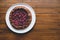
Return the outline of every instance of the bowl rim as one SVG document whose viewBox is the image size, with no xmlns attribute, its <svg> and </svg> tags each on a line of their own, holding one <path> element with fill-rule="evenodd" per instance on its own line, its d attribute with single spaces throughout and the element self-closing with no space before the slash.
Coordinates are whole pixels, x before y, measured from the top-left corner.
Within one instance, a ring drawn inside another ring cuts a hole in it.
<svg viewBox="0 0 60 40">
<path fill-rule="evenodd" d="M 36 19 L 35 13 L 32 7 L 29 5 L 25 3 L 16 3 L 18 4 L 14 4 L 7 10 L 5 20 L 7 25 L 10 30 L 16 33 L 26 33 L 32 29 L 35 23 Z M 23 6 L 27 8 L 31 13 L 32 17 L 32 21 L 31 22 L 27 28 L 21 30 L 20 28 L 20 30 L 16 29 L 12 26 L 10 22 L 9 17 L 11 10 L 12 10 L 16 7 L 18 6 Z"/>
</svg>

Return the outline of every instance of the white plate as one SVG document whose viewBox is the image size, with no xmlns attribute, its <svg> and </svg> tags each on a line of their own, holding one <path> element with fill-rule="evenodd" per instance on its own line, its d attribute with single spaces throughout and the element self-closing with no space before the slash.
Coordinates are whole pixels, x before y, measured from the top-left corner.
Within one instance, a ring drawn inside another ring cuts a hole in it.
<svg viewBox="0 0 60 40">
<path fill-rule="evenodd" d="M 17 33 L 25 33 L 31 30 L 33 27 L 35 23 L 36 19 L 35 13 L 32 7 L 27 4 L 23 3 L 20 3 L 12 5 L 7 11 L 6 14 L 6 23 L 9 29 L 14 32 Z M 32 15 L 32 20 L 30 24 L 27 28 L 20 30 L 16 30 L 18 29 L 13 28 L 10 22 L 9 17 L 11 10 L 12 10 L 16 7 L 18 6 L 23 6 L 30 10 L 30 11 Z"/>
</svg>

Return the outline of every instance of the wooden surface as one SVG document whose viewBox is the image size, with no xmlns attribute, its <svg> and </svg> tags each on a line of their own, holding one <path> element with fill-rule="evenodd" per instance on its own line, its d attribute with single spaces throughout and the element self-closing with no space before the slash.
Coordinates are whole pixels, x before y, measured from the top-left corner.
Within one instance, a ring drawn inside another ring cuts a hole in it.
<svg viewBox="0 0 60 40">
<path fill-rule="evenodd" d="M 60 40 L 60 0 L 0 0 L 0 40 Z M 5 18 L 6 12 L 11 5 L 15 4 L 16 3 L 26 3 L 32 6 L 36 13 L 36 23 L 34 27 L 31 31 L 26 34 L 20 35 L 22 34 L 16 34 L 9 30 L 5 22 Z"/>
</svg>

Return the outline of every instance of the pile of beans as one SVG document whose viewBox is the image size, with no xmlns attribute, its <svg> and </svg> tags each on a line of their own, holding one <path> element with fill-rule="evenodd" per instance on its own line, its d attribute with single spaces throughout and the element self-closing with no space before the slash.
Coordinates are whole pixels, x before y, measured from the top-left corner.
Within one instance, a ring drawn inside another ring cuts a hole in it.
<svg viewBox="0 0 60 40">
<path fill-rule="evenodd" d="M 10 13 L 10 19 L 12 26 L 18 29 L 22 29 L 27 27 L 29 25 L 29 21 L 28 23 L 30 16 L 29 17 L 28 13 L 25 9 L 21 8 L 19 8 L 14 10 L 12 11 L 14 12 Z"/>
</svg>

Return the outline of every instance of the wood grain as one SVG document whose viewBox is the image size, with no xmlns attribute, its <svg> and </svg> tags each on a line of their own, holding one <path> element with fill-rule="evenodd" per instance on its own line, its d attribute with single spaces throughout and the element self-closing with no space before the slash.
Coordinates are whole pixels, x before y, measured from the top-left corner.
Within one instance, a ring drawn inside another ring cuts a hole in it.
<svg viewBox="0 0 60 40">
<path fill-rule="evenodd" d="M 0 0 L 0 40 L 60 40 L 60 0 L 17 0 L 19 1 L 15 0 Z M 29 32 L 26 34 L 18 34 L 14 33 L 10 30 L 9 29 L 6 24 L 5 22 L 5 18 L 6 12 L 11 5 L 16 4 L 17 3 L 26 3 L 32 6 L 35 11 L 36 15 L 36 24 L 35 24 L 33 29 Z"/>
</svg>

